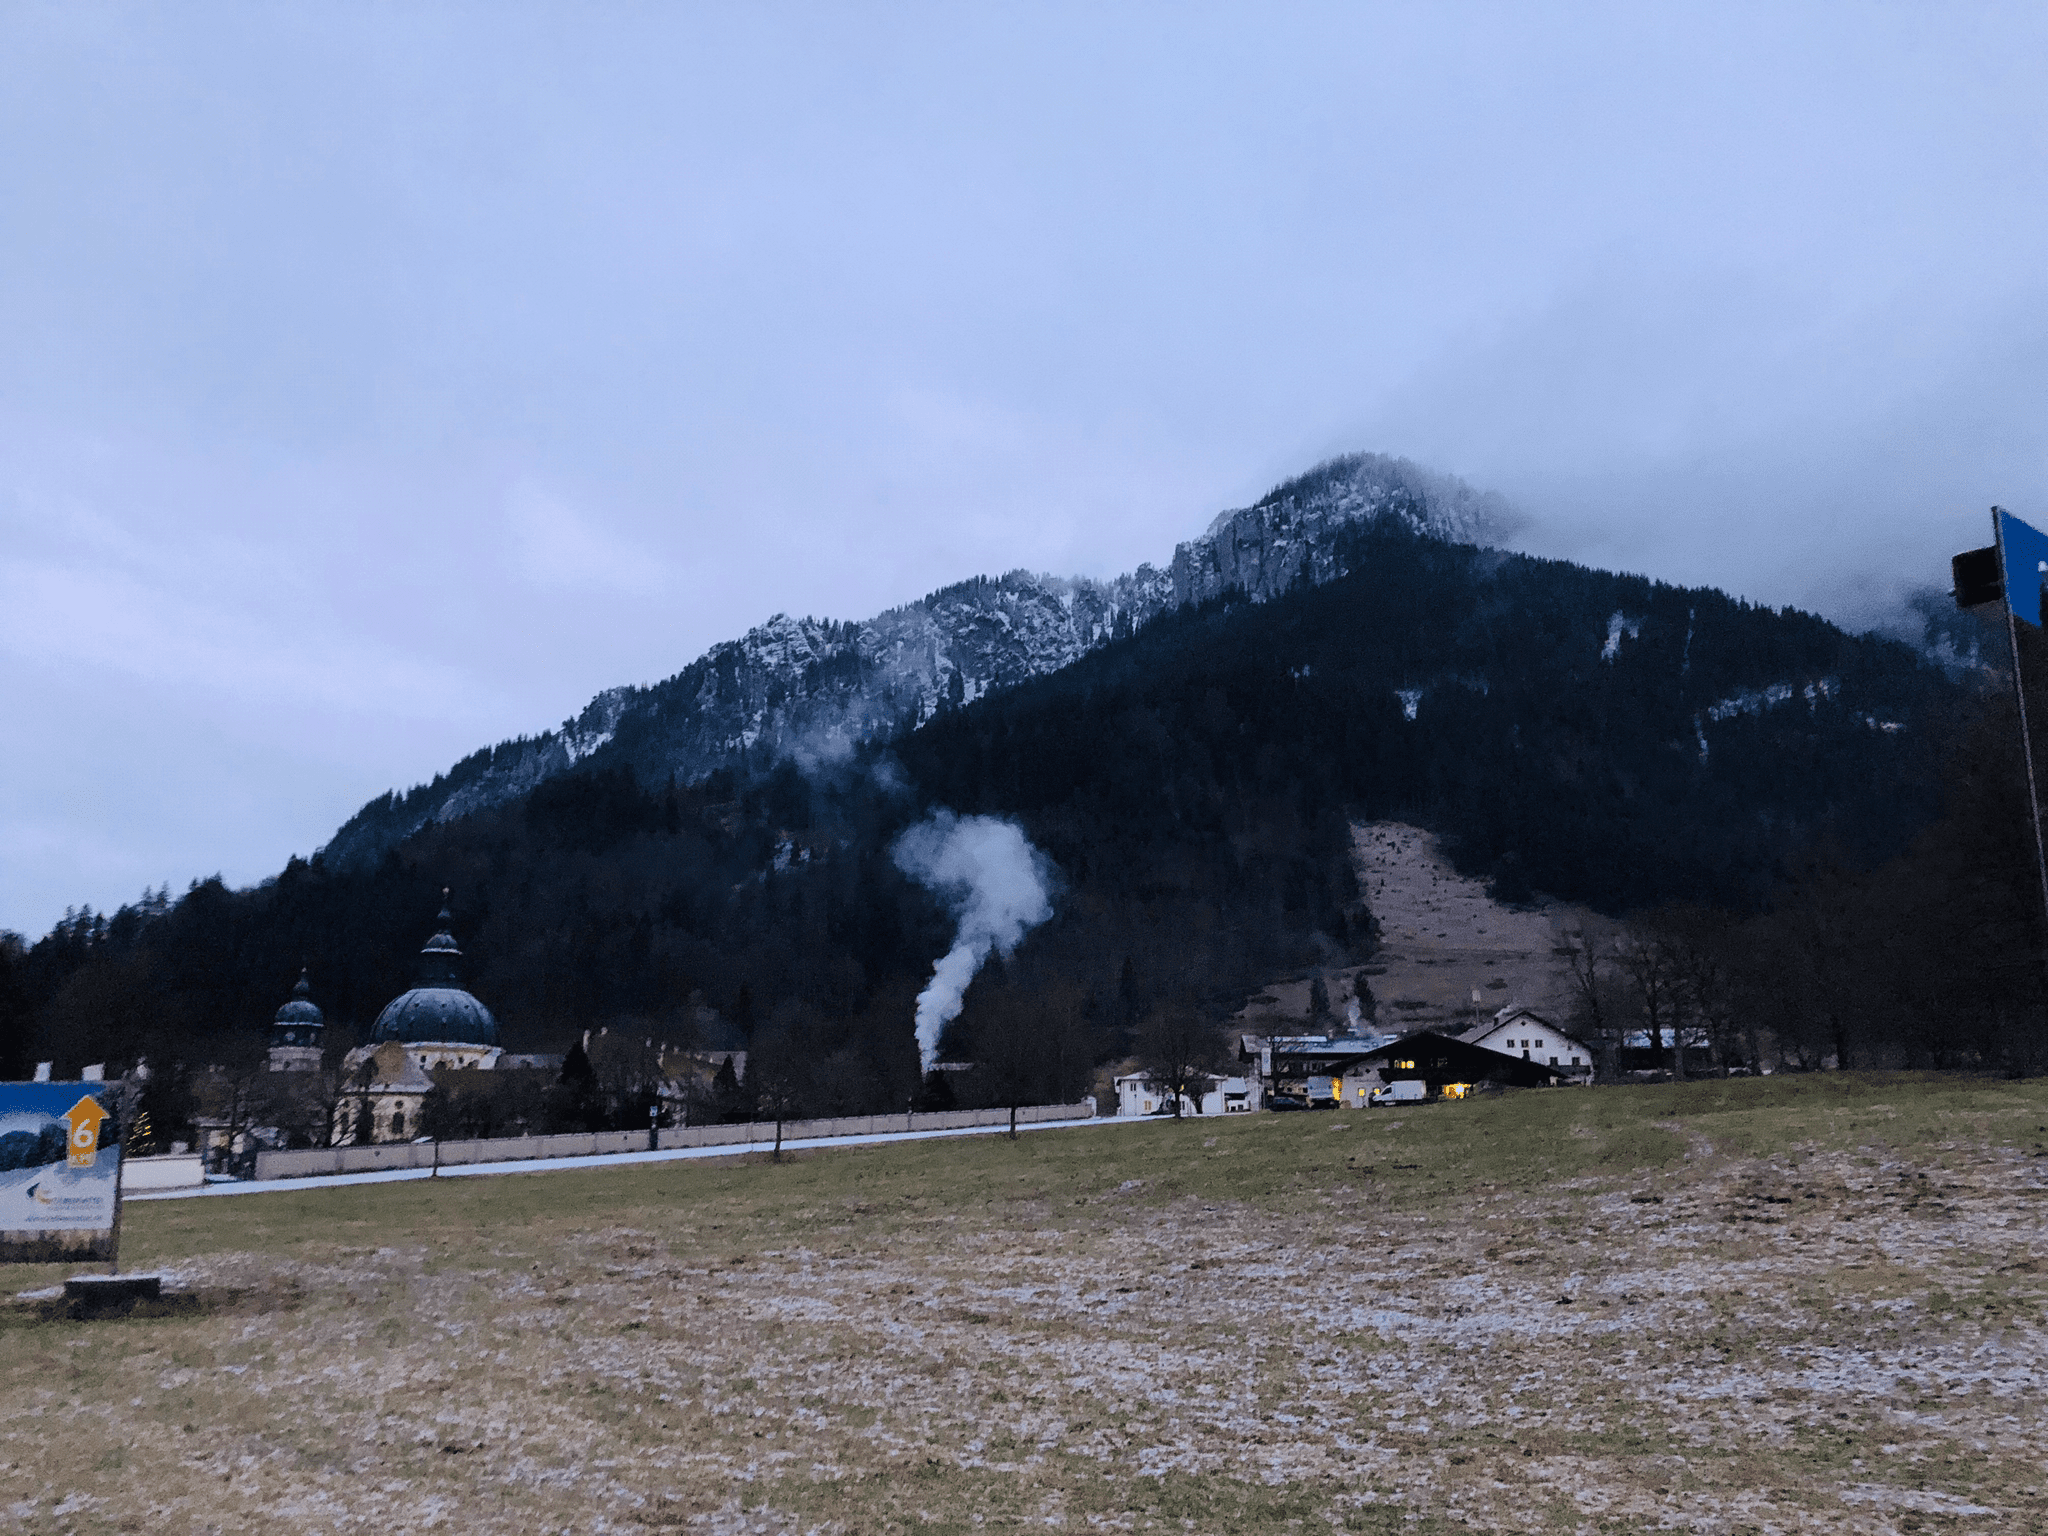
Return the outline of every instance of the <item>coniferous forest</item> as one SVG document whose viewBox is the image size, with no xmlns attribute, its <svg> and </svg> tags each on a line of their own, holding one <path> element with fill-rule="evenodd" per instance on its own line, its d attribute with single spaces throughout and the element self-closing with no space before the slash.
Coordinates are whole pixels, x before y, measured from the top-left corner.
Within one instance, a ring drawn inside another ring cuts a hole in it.
<svg viewBox="0 0 2048 1536">
<path fill-rule="evenodd" d="M 338 1053 L 405 987 L 448 887 L 468 986 L 498 1014 L 508 1050 L 562 1052 L 586 1029 L 802 1060 L 802 1107 L 822 1114 L 900 1107 L 920 1089 L 911 1005 L 953 935 L 950 913 L 891 862 L 893 839 L 936 806 L 1015 819 L 1061 872 L 1053 917 L 979 975 L 947 1039 L 948 1055 L 1017 1059 L 1011 1093 L 1050 1101 L 1083 1093 L 1099 1064 L 1127 1056 L 1140 1023 L 1165 1007 L 1223 1017 L 1275 976 L 1368 955 L 1374 923 L 1350 870 L 1350 823 L 1392 817 L 1428 826 L 1505 900 L 1563 897 L 1714 950 L 1721 1004 L 1767 1027 L 1785 1066 L 1904 1064 L 2031 1070 L 2042 1053 L 2042 932 L 2008 690 L 1949 678 L 1903 646 L 1708 592 L 1438 541 L 1385 518 L 1352 531 L 1340 578 L 1254 603 L 1235 593 L 1164 615 L 1054 674 L 991 694 L 820 765 L 741 751 L 697 781 L 659 780 L 603 754 L 512 802 L 425 828 L 366 869 L 297 860 L 250 891 L 207 880 L 0 947 L 0 1076 L 147 1057 L 164 1078 L 258 1058 L 269 1018 L 305 965 Z"/>
</svg>

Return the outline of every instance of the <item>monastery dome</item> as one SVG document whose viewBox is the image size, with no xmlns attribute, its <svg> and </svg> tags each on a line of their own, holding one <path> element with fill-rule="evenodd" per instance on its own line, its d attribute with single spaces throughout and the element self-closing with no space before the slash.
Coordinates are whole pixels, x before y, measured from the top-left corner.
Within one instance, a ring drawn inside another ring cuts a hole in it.
<svg viewBox="0 0 2048 1536">
<path fill-rule="evenodd" d="M 488 1046 L 498 1045 L 498 1028 L 491 1011 L 469 992 L 456 986 L 422 986 L 409 990 L 383 1008 L 373 1027 L 372 1041 L 467 1043 Z"/>
<path fill-rule="evenodd" d="M 422 947 L 422 983 L 391 1001 L 378 1016 L 372 1030 L 372 1042 L 455 1043 L 494 1047 L 499 1043 L 497 1022 L 489 1009 L 460 985 L 456 967 L 462 954 L 449 928 L 451 915 L 445 904 L 439 916 L 441 927 Z"/>
<path fill-rule="evenodd" d="M 293 990 L 291 999 L 279 1008 L 274 1015 L 274 1023 L 282 1026 L 321 1027 L 324 1023 L 324 1017 L 320 1009 L 310 1001 L 310 984 L 306 973 L 303 969 L 301 975 Z"/>
</svg>

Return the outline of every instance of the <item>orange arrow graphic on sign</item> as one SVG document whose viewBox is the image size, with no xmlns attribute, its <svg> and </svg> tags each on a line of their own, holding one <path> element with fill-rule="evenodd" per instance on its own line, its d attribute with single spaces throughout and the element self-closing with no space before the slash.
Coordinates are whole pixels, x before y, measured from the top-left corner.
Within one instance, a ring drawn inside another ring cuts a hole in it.
<svg viewBox="0 0 2048 1536">
<path fill-rule="evenodd" d="M 100 1124 L 108 1117 L 107 1111 L 90 1095 L 81 1098 L 63 1117 L 69 1123 L 68 1150 L 68 1167 L 89 1167 L 95 1164 Z"/>
</svg>

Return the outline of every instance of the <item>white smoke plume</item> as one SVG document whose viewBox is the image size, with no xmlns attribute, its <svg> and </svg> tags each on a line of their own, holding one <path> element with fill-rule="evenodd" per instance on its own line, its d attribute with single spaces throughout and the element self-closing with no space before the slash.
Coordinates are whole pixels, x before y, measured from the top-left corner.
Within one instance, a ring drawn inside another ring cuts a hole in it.
<svg viewBox="0 0 2048 1536">
<path fill-rule="evenodd" d="M 1007 956 L 1028 930 L 1050 917 L 1057 869 L 1014 822 L 983 816 L 960 817 L 943 808 L 899 836 L 891 851 L 896 867 L 938 896 L 950 908 L 957 926 L 952 948 L 935 963 L 932 979 L 916 1001 L 916 1033 L 924 1071 L 934 1065 L 941 1030 L 961 1012 L 965 991 L 992 948 Z"/>
</svg>

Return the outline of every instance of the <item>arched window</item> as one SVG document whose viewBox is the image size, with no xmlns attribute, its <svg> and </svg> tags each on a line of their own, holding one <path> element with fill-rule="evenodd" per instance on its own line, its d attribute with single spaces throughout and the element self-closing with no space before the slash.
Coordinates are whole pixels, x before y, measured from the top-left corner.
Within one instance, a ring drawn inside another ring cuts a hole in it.
<svg viewBox="0 0 2048 1536">
<path fill-rule="evenodd" d="M 393 1111 L 391 1122 L 391 1132 L 394 1137 L 402 1137 L 405 1129 L 405 1114 L 401 1107 Z"/>
</svg>

